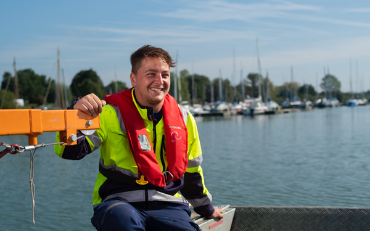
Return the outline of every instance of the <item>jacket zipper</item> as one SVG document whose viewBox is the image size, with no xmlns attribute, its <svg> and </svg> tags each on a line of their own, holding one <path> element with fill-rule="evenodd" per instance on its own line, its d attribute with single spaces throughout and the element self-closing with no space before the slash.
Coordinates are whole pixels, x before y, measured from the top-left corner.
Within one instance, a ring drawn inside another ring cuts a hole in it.
<svg viewBox="0 0 370 231">
<path fill-rule="evenodd" d="M 153 131 L 154 135 L 153 133 L 154 139 L 153 143 L 154 145 L 153 144 L 154 153 L 156 153 L 156 123 L 157 122 L 153 121 Z"/>
<path fill-rule="evenodd" d="M 163 170 L 162 172 L 166 171 L 166 167 L 164 159 L 164 141 L 165 137 L 163 134 L 162 139 L 162 141 L 160 154 Z"/>
<path fill-rule="evenodd" d="M 153 142 L 153 150 L 155 154 L 156 151 L 156 123 L 153 119 L 153 139 L 154 137 Z M 149 202 L 148 193 L 148 189 L 145 189 L 145 205 L 146 209 L 150 209 Z"/>
<path fill-rule="evenodd" d="M 145 207 L 147 210 L 150 209 L 148 197 L 148 189 L 145 189 Z"/>
</svg>

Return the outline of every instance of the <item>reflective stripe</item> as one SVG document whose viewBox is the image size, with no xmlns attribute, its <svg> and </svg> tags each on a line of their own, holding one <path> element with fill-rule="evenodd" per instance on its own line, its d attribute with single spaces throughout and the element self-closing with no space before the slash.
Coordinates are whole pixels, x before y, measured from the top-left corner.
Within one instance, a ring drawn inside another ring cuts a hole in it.
<svg viewBox="0 0 370 231">
<path fill-rule="evenodd" d="M 90 151 L 93 151 L 99 148 L 101 143 L 101 140 L 99 136 L 94 132 L 93 134 L 85 136 L 92 142 L 94 148 Z"/>
<path fill-rule="evenodd" d="M 107 201 L 111 199 L 117 198 L 124 201 L 129 203 L 138 202 L 144 202 L 145 200 L 145 190 L 136 190 L 132 191 L 129 191 L 112 194 L 106 197 L 101 203 Z M 148 201 L 158 201 L 175 202 L 188 203 L 188 202 L 185 198 L 172 196 L 161 192 L 159 192 L 154 189 L 148 189 Z M 99 207 L 100 203 L 93 205 L 93 208 Z"/>
<path fill-rule="evenodd" d="M 118 120 L 120 125 L 120 130 L 121 128 L 122 132 L 127 132 L 122 118 L 120 111 L 118 107 L 110 104 L 110 107 L 111 105 L 114 110 L 115 110 L 117 117 Z"/>
<path fill-rule="evenodd" d="M 207 196 L 200 198 L 192 199 L 188 199 L 188 201 L 194 208 L 206 205 L 211 204 L 212 200 L 212 196 L 209 192 L 207 195 Z"/>
<path fill-rule="evenodd" d="M 100 166 L 105 169 L 108 170 L 115 172 L 118 172 L 128 176 L 133 177 L 137 179 L 138 178 L 138 174 L 136 174 L 126 169 L 122 168 L 119 167 L 115 165 L 105 166 L 104 163 L 104 159 L 100 158 Z"/>
<path fill-rule="evenodd" d="M 129 191 L 112 194 L 106 197 L 102 202 L 115 198 L 119 198 L 123 200 L 124 201 L 133 203 L 134 202 L 141 202 L 145 201 L 145 190 L 135 190 L 133 191 Z M 148 189 L 148 201 L 154 201 L 181 202 L 185 203 L 186 201 L 185 199 L 181 197 L 177 197 L 170 195 L 157 191 L 154 189 Z"/>
<path fill-rule="evenodd" d="M 202 155 L 199 155 L 199 156 L 191 160 L 188 160 L 188 166 L 187 166 L 188 168 L 200 166 L 203 160 L 203 159 Z"/>
<path fill-rule="evenodd" d="M 188 111 L 189 110 L 185 109 L 187 108 L 181 105 L 179 105 L 180 110 L 182 114 L 184 120 L 185 126 L 187 125 Z"/>
</svg>

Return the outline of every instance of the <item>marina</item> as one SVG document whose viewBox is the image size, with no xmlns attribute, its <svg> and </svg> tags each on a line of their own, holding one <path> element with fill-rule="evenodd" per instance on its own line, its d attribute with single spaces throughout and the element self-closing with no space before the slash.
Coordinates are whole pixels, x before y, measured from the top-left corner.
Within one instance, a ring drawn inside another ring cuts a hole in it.
<svg viewBox="0 0 370 231">
<path fill-rule="evenodd" d="M 370 196 L 369 179 L 370 161 L 368 153 L 370 146 L 367 141 L 370 137 L 368 132 L 370 107 L 341 107 L 300 111 L 272 116 L 247 116 L 239 115 L 223 117 L 196 117 L 204 157 L 203 168 L 207 187 L 213 195 L 213 204 L 218 205 L 268 207 L 331 207 L 364 208 L 369 207 Z M 55 155 L 51 147 L 47 147 L 36 152 L 34 162 L 35 173 L 34 182 L 36 187 L 35 202 L 35 214 L 36 226 L 32 226 L 31 206 L 29 186 L 29 154 L 7 155 L 1 159 L 3 164 L 0 170 L 3 179 L 0 183 L 1 202 L 3 211 L 0 215 L 0 225 L 11 230 L 92 230 L 90 219 L 92 215 L 91 194 L 96 176 L 99 153 L 96 151 L 80 161 L 62 160 Z M 2 141 L 9 143 L 26 144 L 28 140 L 27 136 L 3 136 Z M 54 142 L 54 133 L 43 133 L 39 138 L 39 142 L 48 143 Z"/>
<path fill-rule="evenodd" d="M 112 1 L 103 4 L 99 1 L 44 2 L 22 1 L 2 1 L 3 35 L 0 40 L 0 126 L 0 230 L 10 231 L 27 230 L 34 231 L 147 230 L 195 230 L 210 231 L 306 231 L 327 230 L 370 231 L 370 82 L 369 3 L 364 1 L 304 1 L 290 0 L 234 1 L 228 0 L 206 1 Z"/>
</svg>

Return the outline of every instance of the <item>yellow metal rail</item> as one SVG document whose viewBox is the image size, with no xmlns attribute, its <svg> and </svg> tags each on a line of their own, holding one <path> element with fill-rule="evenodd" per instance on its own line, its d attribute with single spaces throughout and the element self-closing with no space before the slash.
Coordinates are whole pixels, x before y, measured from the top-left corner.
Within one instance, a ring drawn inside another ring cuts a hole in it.
<svg viewBox="0 0 370 231">
<path fill-rule="evenodd" d="M 10 110 L 0 110 L 0 136 L 15 135 L 23 135 L 21 134 L 28 135 L 29 145 L 37 145 L 37 136 L 45 132 L 60 131 L 60 142 L 67 142 L 63 145 L 73 145 L 77 144 L 76 136 L 77 134 L 77 130 L 91 130 L 100 128 L 100 123 L 99 116 L 95 118 L 80 111 L 76 110 L 45 110 L 41 111 L 40 109 L 14 109 Z"/>
</svg>

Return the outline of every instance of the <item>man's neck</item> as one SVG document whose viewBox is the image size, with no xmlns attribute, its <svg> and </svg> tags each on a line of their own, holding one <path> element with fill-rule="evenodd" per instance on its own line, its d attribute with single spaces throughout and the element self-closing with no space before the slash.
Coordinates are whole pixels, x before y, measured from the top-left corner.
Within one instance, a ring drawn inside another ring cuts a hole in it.
<svg viewBox="0 0 370 231">
<path fill-rule="evenodd" d="M 146 105 L 141 102 L 138 98 L 137 95 L 137 93 L 134 89 L 134 94 L 136 102 L 140 105 L 138 106 L 145 107 L 149 107 L 153 108 L 153 112 L 156 113 L 160 112 L 161 111 L 163 106 L 163 102 L 162 102 L 158 104 L 153 106 L 151 105 Z"/>
</svg>

